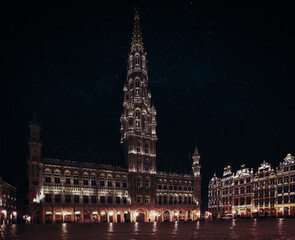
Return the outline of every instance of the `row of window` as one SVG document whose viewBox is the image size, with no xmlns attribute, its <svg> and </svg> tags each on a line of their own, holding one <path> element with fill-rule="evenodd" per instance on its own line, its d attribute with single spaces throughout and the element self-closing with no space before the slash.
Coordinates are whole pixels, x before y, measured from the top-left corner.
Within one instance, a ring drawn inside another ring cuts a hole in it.
<svg viewBox="0 0 295 240">
<path fill-rule="evenodd" d="M 86 176 L 84 176 L 83 179 L 83 184 L 84 186 L 88 186 L 90 182 L 90 184 L 92 186 L 96 186 L 96 178 L 92 176 L 89 182 L 89 178 Z M 110 178 L 109 177 L 106 181 L 105 178 L 100 178 L 100 186 L 103 187 L 107 186 L 108 187 L 112 187 L 113 185 L 112 179 Z M 54 183 L 56 184 L 60 184 L 61 182 L 60 174 L 59 173 L 55 173 L 54 178 Z M 51 183 L 52 181 L 51 177 L 51 173 L 46 173 L 45 176 L 45 183 Z M 65 174 L 65 183 L 66 185 L 70 185 L 71 183 L 71 179 L 70 175 Z M 75 185 L 79 185 L 79 177 L 78 175 L 74 175 L 73 178 L 73 184 Z M 115 179 L 115 186 L 116 188 L 120 188 L 121 187 L 121 183 L 119 179 Z M 123 179 L 122 182 L 122 186 L 123 188 L 127 188 L 127 179 Z"/>
<path fill-rule="evenodd" d="M 144 202 L 145 204 L 149 204 L 150 203 L 150 199 L 149 196 L 145 196 L 144 198 Z M 141 196 L 137 196 L 136 201 L 137 199 L 137 204 L 141 204 L 143 199 Z"/>
<path fill-rule="evenodd" d="M 235 198 L 234 201 L 234 206 L 243 205 L 250 205 L 251 203 L 251 197 L 245 197 L 247 198 L 242 197 L 240 198 Z"/>
<path fill-rule="evenodd" d="M 178 190 L 182 191 L 180 190 L 189 191 L 193 191 L 193 188 L 191 187 L 186 187 L 186 186 L 182 188 L 182 186 L 178 186 L 177 188 L 177 186 L 173 186 L 169 185 L 169 190 L 176 190 L 174 191 Z M 167 190 L 167 185 L 163 185 L 159 184 L 158 187 L 159 190 Z"/>
<path fill-rule="evenodd" d="M 95 204 L 97 203 L 97 196 L 90 196 L 90 197 L 86 195 L 82 196 L 82 202 L 80 202 L 80 196 L 78 195 L 65 195 L 64 200 L 65 203 L 82 203 L 86 204 L 90 203 Z M 113 197 L 111 196 L 100 196 L 100 204 L 105 204 L 105 203 L 109 204 L 113 204 Z M 127 204 L 127 199 L 126 197 L 122 197 L 122 198 L 117 196 L 116 198 L 115 196 L 115 203 L 118 204 Z M 52 194 L 45 194 L 45 201 L 46 203 L 50 203 L 53 202 Z M 62 201 L 61 196 L 60 194 L 56 194 L 55 196 L 54 194 L 54 202 L 57 203 L 61 203 Z"/>
<path fill-rule="evenodd" d="M 280 184 L 284 183 L 295 182 L 295 175 L 291 175 L 290 178 L 287 176 L 283 178 L 281 177 L 279 177 L 277 183 Z"/>
<path fill-rule="evenodd" d="M 253 182 L 255 187 L 262 186 L 274 185 L 277 181 L 277 184 L 287 183 L 291 182 L 295 182 L 295 175 L 291 175 L 289 179 L 289 176 L 283 177 L 278 177 L 276 182 L 275 178 L 269 180 L 257 182 Z M 247 178 L 245 179 L 235 180 L 233 185 L 237 185 L 251 182 L 251 178 Z M 209 188 L 213 188 L 217 186 L 221 186 L 223 184 L 219 183 L 221 182 L 216 180 L 213 182 L 214 183 L 209 185 Z M 231 180 L 224 182 L 223 186 L 229 185 L 233 184 Z M 290 169 L 294 170 L 294 166 L 291 166 Z M 265 173 L 265 177 L 270 175 L 267 173 Z M 262 176 L 259 177 L 263 177 L 264 175 Z"/>
<path fill-rule="evenodd" d="M 247 193 L 251 193 L 252 190 L 250 184 L 248 187 L 247 185 L 245 190 L 245 187 L 236 188 L 234 188 L 234 195 L 244 194 Z"/>
<path fill-rule="evenodd" d="M 260 189 L 262 190 L 257 191 L 259 190 L 255 190 L 254 193 L 254 198 L 257 198 L 259 196 L 266 196 L 266 197 L 270 195 L 271 197 L 275 196 L 275 191 L 276 193 L 275 189 Z"/>
<path fill-rule="evenodd" d="M 276 204 L 276 198 L 267 198 L 263 199 L 255 199 L 254 201 L 254 205 L 256 206 L 260 205 L 261 206 L 271 204 Z M 291 195 L 289 196 L 279 196 L 277 199 L 277 204 L 282 204 L 295 203 L 295 195 Z"/>
<path fill-rule="evenodd" d="M 186 184 L 184 185 L 191 185 L 191 181 L 186 182 L 188 181 L 184 181 L 178 180 L 180 181 L 174 180 L 174 184 L 176 185 L 177 184 L 182 185 Z M 158 182 L 159 183 L 161 184 L 162 183 L 166 184 L 167 183 L 167 179 L 161 180 L 163 179 L 159 179 Z M 172 184 L 173 184 L 173 180 L 170 180 L 169 183 Z"/>
<path fill-rule="evenodd" d="M 166 196 L 158 196 L 158 198 L 156 200 L 156 205 L 168 205 L 166 204 L 173 205 L 171 204 L 177 205 L 184 204 L 184 205 L 188 204 L 192 204 L 192 197 L 181 197 L 183 196 L 176 197 L 170 196 L 169 199 L 169 203 L 168 201 L 168 197 Z"/>
</svg>

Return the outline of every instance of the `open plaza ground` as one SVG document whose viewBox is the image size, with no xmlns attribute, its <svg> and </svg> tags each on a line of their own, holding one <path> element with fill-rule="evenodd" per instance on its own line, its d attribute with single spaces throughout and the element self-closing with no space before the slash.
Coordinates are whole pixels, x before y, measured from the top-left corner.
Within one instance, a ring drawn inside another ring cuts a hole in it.
<svg viewBox="0 0 295 240">
<path fill-rule="evenodd" d="M 295 219 L 276 218 L 274 219 L 243 219 L 201 222 L 177 222 L 133 223 L 111 223 L 89 224 L 64 223 L 62 224 L 24 225 L 20 224 L 8 225 L 0 225 L 0 239 L 28 239 L 32 240 L 37 239 L 72 239 L 111 239 L 118 239 L 122 240 L 127 239 L 153 240 L 160 239 L 244 239 L 252 239 L 295 239 L 294 227 L 295 225 Z"/>
</svg>

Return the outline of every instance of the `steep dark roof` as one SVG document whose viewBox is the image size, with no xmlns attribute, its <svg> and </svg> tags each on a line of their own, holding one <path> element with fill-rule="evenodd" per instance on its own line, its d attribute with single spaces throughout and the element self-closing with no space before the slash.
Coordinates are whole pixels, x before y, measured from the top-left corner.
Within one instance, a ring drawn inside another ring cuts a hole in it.
<svg viewBox="0 0 295 240">
<path fill-rule="evenodd" d="M 104 164 L 117 166 L 126 167 L 126 163 L 123 154 L 123 150 L 121 144 L 112 144 L 104 143 L 103 145 L 90 143 L 76 142 L 67 141 L 63 140 L 59 140 L 45 139 L 43 145 L 42 152 L 42 156 L 48 158 L 52 158 L 66 160 L 82 162 L 88 162 L 100 164 Z"/>
</svg>

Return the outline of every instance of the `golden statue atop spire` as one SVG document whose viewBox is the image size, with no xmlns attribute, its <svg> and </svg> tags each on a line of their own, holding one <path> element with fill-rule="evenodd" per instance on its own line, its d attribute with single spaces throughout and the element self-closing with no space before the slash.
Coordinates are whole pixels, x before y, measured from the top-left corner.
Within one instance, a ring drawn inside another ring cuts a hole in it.
<svg viewBox="0 0 295 240">
<path fill-rule="evenodd" d="M 134 26 L 132 36 L 131 48 L 131 52 L 138 51 L 139 51 L 143 52 L 144 48 L 143 47 L 143 40 L 140 25 L 139 20 L 139 18 L 140 20 L 138 11 L 135 7 Z"/>
</svg>

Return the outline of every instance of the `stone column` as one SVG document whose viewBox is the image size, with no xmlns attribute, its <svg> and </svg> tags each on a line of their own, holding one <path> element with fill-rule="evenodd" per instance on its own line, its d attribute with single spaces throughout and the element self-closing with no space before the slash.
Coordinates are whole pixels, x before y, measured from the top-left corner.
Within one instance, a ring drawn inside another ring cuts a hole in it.
<svg viewBox="0 0 295 240">
<path fill-rule="evenodd" d="M 42 210 L 42 218 L 41 223 L 44 224 L 45 224 L 45 212 L 46 211 Z"/>
<path fill-rule="evenodd" d="M 80 222 L 83 223 L 84 223 L 84 210 L 85 209 L 81 210 L 80 219 L 81 219 Z"/>
<path fill-rule="evenodd" d="M 52 222 L 54 225 L 55 221 L 55 211 L 52 211 Z"/>
</svg>

